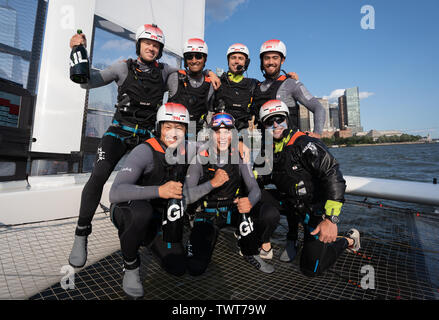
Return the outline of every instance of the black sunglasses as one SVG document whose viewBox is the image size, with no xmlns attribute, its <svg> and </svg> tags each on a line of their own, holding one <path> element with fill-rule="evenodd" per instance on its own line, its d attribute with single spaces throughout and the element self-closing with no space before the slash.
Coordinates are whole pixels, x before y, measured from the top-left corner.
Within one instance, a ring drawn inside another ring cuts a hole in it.
<svg viewBox="0 0 439 320">
<path fill-rule="evenodd" d="M 197 60 L 201 60 L 203 58 L 203 54 L 201 53 L 188 53 L 184 55 L 185 59 L 190 60 L 191 60 L 195 57 Z"/>
<path fill-rule="evenodd" d="M 264 125 L 269 126 L 273 126 L 275 121 L 278 124 L 280 124 L 286 120 L 286 116 L 282 115 L 276 115 L 278 116 L 273 116 L 269 118 L 265 121 L 264 120 Z"/>
</svg>

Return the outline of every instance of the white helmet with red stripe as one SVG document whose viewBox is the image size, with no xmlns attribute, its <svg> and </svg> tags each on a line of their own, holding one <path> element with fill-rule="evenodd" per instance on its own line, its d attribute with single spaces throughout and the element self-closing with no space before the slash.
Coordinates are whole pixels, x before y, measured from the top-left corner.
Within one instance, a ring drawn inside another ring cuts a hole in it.
<svg viewBox="0 0 439 320">
<path fill-rule="evenodd" d="M 148 39 L 156 41 L 160 44 L 160 50 L 158 55 L 156 59 L 158 59 L 162 56 L 163 48 L 165 44 L 165 37 L 162 31 L 157 25 L 153 24 L 145 24 L 141 26 L 137 29 L 136 36 L 136 53 L 139 57 L 140 55 L 140 40 L 143 39 Z"/>
<path fill-rule="evenodd" d="M 205 54 L 207 57 L 208 53 L 208 47 L 206 43 L 202 39 L 196 38 L 193 38 L 189 39 L 185 42 L 183 50 L 183 54 L 193 52 L 199 52 Z"/>
<path fill-rule="evenodd" d="M 245 55 L 248 59 L 250 55 L 249 50 L 244 44 L 238 43 L 234 43 L 236 44 L 233 44 L 228 48 L 226 56 L 228 58 L 230 54 L 235 53 L 241 53 Z"/>
<path fill-rule="evenodd" d="M 287 52 L 285 44 L 280 40 L 272 39 L 274 40 L 269 40 L 263 43 L 260 49 L 260 57 L 262 58 L 263 53 L 269 52 L 271 51 L 278 52 L 282 54 L 285 59 L 286 57 Z"/>
<path fill-rule="evenodd" d="M 156 117 L 156 128 L 158 128 L 159 123 L 168 121 L 173 122 L 179 122 L 184 124 L 189 125 L 190 120 L 190 116 L 187 108 L 183 105 L 178 103 L 174 103 L 168 102 L 163 105 L 158 109 Z"/>
<path fill-rule="evenodd" d="M 147 39 L 154 40 L 158 42 L 162 45 L 164 46 L 165 42 L 165 38 L 163 33 L 162 31 L 157 25 L 153 24 L 146 24 L 139 27 L 136 33 L 136 41 L 138 41 L 141 39 Z"/>
<path fill-rule="evenodd" d="M 283 101 L 279 100 L 269 100 L 261 106 L 259 113 L 259 119 L 263 122 L 269 117 L 278 114 L 283 114 L 288 117 L 289 113 L 288 107 L 287 106 Z"/>
</svg>

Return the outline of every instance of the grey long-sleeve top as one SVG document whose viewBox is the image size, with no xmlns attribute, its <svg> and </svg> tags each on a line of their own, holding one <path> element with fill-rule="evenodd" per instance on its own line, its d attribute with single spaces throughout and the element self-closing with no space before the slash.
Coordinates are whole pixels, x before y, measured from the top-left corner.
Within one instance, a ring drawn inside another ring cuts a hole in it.
<svg viewBox="0 0 439 320">
<path fill-rule="evenodd" d="M 325 111 L 323 107 L 320 103 L 306 88 L 300 81 L 288 78 L 281 84 L 276 94 L 276 99 L 280 100 L 286 103 L 289 108 L 294 107 L 298 107 L 296 101 L 297 100 L 313 113 L 314 113 L 314 132 L 321 134 L 323 131 L 324 124 L 326 119 L 326 115 Z M 267 79 L 262 83 L 260 88 L 262 92 L 265 92 L 278 77 L 271 79 Z"/>
</svg>

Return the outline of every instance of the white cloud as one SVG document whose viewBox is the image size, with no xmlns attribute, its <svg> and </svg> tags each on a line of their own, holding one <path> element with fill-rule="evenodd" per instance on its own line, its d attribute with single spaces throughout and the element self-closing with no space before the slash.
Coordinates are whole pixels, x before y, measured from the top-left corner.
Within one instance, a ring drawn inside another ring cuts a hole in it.
<svg viewBox="0 0 439 320">
<path fill-rule="evenodd" d="M 330 103 L 338 102 L 338 97 L 342 96 L 344 94 L 345 90 L 346 89 L 336 89 L 331 92 L 329 96 L 323 96 L 323 98 L 328 100 Z M 365 99 L 375 94 L 376 93 L 370 92 L 365 91 L 363 92 L 359 92 L 359 96 L 360 100 L 363 99 Z"/>
<path fill-rule="evenodd" d="M 370 92 L 360 92 L 359 94 L 359 98 L 361 99 L 365 99 L 375 94 L 376 93 Z"/>
<path fill-rule="evenodd" d="M 206 15 L 216 21 L 222 22 L 228 19 L 236 10 L 238 6 L 248 1 L 249 0 L 206 0 Z"/>
<path fill-rule="evenodd" d="M 104 43 L 101 47 L 101 49 L 108 50 L 114 50 L 114 49 L 123 51 L 127 51 L 131 50 L 131 51 L 135 50 L 135 44 L 131 41 L 121 39 L 119 40 L 110 40 Z"/>
<path fill-rule="evenodd" d="M 345 90 L 346 89 L 336 89 L 331 92 L 329 96 L 323 96 L 323 98 L 329 100 L 331 102 L 337 102 L 338 97 L 342 96 L 344 94 Z"/>
</svg>

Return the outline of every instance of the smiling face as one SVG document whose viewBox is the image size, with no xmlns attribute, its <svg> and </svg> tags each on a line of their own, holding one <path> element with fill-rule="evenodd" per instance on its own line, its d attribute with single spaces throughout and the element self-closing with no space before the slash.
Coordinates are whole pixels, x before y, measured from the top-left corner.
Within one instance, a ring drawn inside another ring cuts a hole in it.
<svg viewBox="0 0 439 320">
<path fill-rule="evenodd" d="M 197 52 L 193 52 L 195 53 L 186 53 L 184 56 L 187 65 L 189 70 L 193 73 L 200 73 L 204 68 L 206 60 L 206 56 L 204 54 Z"/>
<path fill-rule="evenodd" d="M 160 138 L 163 143 L 168 147 L 176 147 L 184 140 L 186 131 L 186 128 L 184 124 L 177 122 L 171 122 L 168 121 L 161 123 Z"/>
<path fill-rule="evenodd" d="M 277 74 L 280 72 L 281 66 L 284 62 L 285 60 L 280 53 L 276 52 L 268 52 L 263 54 L 262 61 L 262 65 L 265 72 L 268 76 L 272 76 Z"/>
<path fill-rule="evenodd" d="M 140 42 L 140 57 L 144 60 L 150 62 L 154 61 L 157 57 L 160 51 L 160 47 L 161 47 L 160 43 L 156 41 L 148 39 L 141 39 Z"/>
<path fill-rule="evenodd" d="M 224 128 L 219 128 L 221 129 L 214 130 L 213 142 L 214 141 L 216 145 L 216 147 L 218 152 L 222 152 L 227 151 L 231 143 L 232 136 L 232 132 L 230 129 Z"/>
<path fill-rule="evenodd" d="M 233 53 L 229 55 L 228 59 L 228 63 L 229 69 L 232 73 L 236 74 L 244 71 L 245 61 L 246 63 L 246 57 L 244 54 L 240 53 Z M 238 68 L 237 68 L 239 65 L 243 67 L 238 72 Z"/>
<path fill-rule="evenodd" d="M 265 122 L 264 120 L 264 127 L 269 130 L 273 136 L 275 140 L 281 139 L 283 136 L 283 132 L 288 128 L 287 119 L 285 116 L 281 115 L 274 115 L 266 120 Z"/>
</svg>

